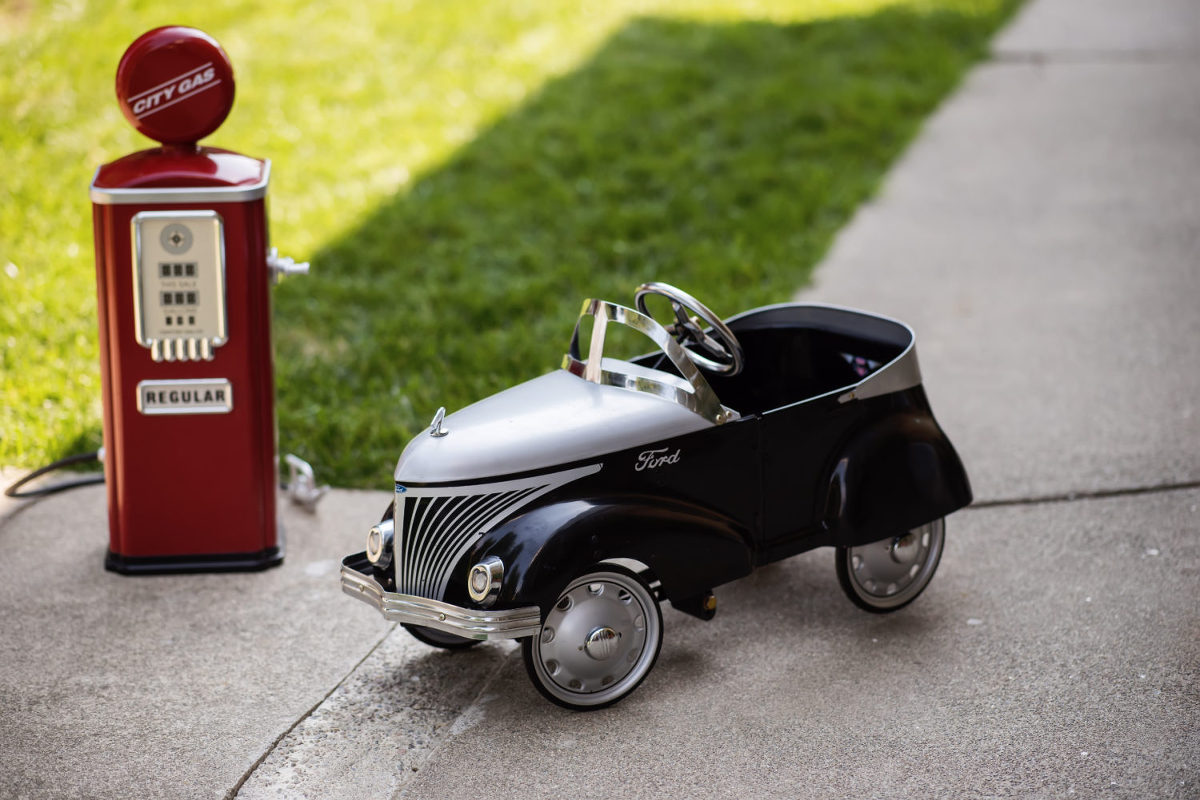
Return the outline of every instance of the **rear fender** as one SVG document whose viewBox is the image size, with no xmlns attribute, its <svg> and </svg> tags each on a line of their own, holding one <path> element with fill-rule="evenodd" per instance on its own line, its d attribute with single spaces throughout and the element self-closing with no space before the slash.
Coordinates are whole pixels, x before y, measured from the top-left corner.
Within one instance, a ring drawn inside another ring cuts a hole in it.
<svg viewBox="0 0 1200 800">
<path fill-rule="evenodd" d="M 831 544 L 849 546 L 865 544 L 912 529 L 942 517 L 969 504 L 972 494 L 966 472 L 958 455 L 930 412 L 910 409 L 890 415 L 859 432 L 847 442 L 829 472 L 825 508 L 825 523 L 831 534 Z"/>
<path fill-rule="evenodd" d="M 748 534 L 729 519 L 714 516 L 710 510 L 683 503 L 643 495 L 565 501 L 538 508 L 496 527 L 479 540 L 458 567 L 464 571 L 488 556 L 498 556 L 505 564 L 503 584 L 495 606 L 538 604 L 545 611 L 568 581 L 601 562 L 627 559 L 645 564 L 661 584 L 661 593 L 667 600 L 691 597 L 751 572 L 752 563 Z"/>
</svg>

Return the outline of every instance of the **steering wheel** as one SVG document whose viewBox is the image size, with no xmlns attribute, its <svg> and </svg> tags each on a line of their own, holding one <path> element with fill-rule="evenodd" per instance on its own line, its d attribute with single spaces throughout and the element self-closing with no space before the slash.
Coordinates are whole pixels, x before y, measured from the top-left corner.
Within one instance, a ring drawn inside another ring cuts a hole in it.
<svg viewBox="0 0 1200 800">
<path fill-rule="evenodd" d="M 741 371 L 744 359 L 743 349 L 732 331 L 706 306 L 687 293 L 666 283 L 652 282 L 640 285 L 635 292 L 635 303 L 639 312 L 653 318 L 646 305 L 645 297 L 652 294 L 667 298 L 671 303 L 675 318 L 674 322 L 663 327 L 673 336 L 693 363 L 702 368 L 718 374 L 735 375 Z M 704 331 L 701 325 L 702 321 L 710 327 L 715 338 Z"/>
</svg>

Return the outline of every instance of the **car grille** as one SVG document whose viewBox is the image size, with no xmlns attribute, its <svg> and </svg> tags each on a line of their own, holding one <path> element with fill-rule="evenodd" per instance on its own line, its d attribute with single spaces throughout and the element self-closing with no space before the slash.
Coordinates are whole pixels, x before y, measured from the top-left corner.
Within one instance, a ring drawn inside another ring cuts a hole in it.
<svg viewBox="0 0 1200 800">
<path fill-rule="evenodd" d="M 396 580 L 399 592 L 436 599 L 442 596 L 452 568 L 468 547 L 493 524 L 523 503 L 535 492 L 535 487 L 526 490 L 476 495 L 409 497 L 404 498 L 401 532 L 396 541 L 398 564 Z"/>
<path fill-rule="evenodd" d="M 515 514 L 519 509 L 552 490 L 572 480 L 599 471 L 599 464 L 519 481 L 459 487 L 406 487 L 397 483 L 396 493 L 395 578 L 398 592 L 438 600 L 443 598 L 454 567 L 483 534 Z"/>
</svg>

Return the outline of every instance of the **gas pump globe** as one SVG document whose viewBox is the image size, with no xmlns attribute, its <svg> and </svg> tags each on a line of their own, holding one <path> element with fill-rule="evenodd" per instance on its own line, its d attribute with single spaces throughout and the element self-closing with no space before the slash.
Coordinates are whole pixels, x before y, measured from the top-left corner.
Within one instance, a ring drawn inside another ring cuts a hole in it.
<svg viewBox="0 0 1200 800">
<path fill-rule="evenodd" d="M 281 563 L 284 545 L 276 517 L 277 477 L 269 286 L 276 275 L 308 269 L 270 251 L 265 206 L 270 162 L 197 143 L 222 124 L 234 101 L 234 80 L 230 60 L 217 42 L 196 29 L 174 26 L 150 30 L 128 47 L 117 68 L 116 95 L 124 115 L 138 131 L 161 144 L 100 166 L 91 185 L 97 274 L 106 476 L 110 533 L 106 568 L 125 574 L 260 569 Z"/>
</svg>

